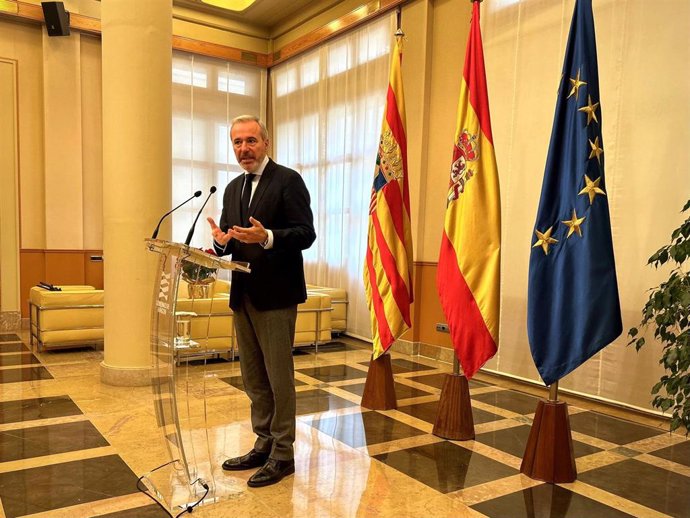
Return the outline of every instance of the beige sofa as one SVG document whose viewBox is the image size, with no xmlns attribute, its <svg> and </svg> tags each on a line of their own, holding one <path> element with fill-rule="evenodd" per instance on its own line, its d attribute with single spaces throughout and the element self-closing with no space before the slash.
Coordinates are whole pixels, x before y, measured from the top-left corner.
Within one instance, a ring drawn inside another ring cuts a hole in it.
<svg viewBox="0 0 690 518">
<path fill-rule="evenodd" d="M 331 304 L 333 309 L 331 318 L 332 332 L 335 333 L 341 333 L 346 331 L 347 327 L 347 307 L 348 303 L 347 290 L 340 288 L 331 288 L 308 284 L 307 287 L 308 293 L 320 293 L 329 295 L 331 299 Z"/>
<path fill-rule="evenodd" d="M 231 354 L 235 347 L 233 315 L 232 311 L 229 307 L 229 282 L 218 280 L 210 286 L 209 298 L 190 298 L 187 287 L 187 283 L 181 279 L 179 284 L 176 308 L 177 312 L 191 312 L 197 315 L 191 318 L 191 340 L 197 344 L 196 348 L 181 352 L 183 356 L 218 354 Z"/>
<path fill-rule="evenodd" d="M 104 291 L 96 289 L 92 286 L 80 285 L 60 286 L 63 291 L 50 291 L 36 286 L 31 288 L 29 300 L 30 340 L 31 345 L 36 343 L 38 350 L 72 347 L 86 345 L 98 345 L 103 343 L 103 313 Z"/>
<path fill-rule="evenodd" d="M 192 317 L 184 316 L 178 318 L 191 318 L 191 341 L 197 343 L 196 347 L 179 351 L 179 356 L 189 358 L 216 355 L 235 356 L 238 350 L 233 323 L 233 314 L 228 305 L 230 283 L 218 279 L 209 289 L 209 297 L 199 298 L 190 298 L 187 283 L 181 279 L 179 284 L 176 308 L 177 312 L 194 313 Z M 326 293 L 309 291 L 307 301 L 298 305 L 294 347 L 298 347 L 322 344 L 331 340 L 332 325 L 331 320 L 332 312 L 331 297 Z"/>
<path fill-rule="evenodd" d="M 61 287 L 63 291 L 50 291 L 34 286 L 30 292 L 30 344 L 36 343 L 39 350 L 87 345 L 98 345 L 103 343 L 103 314 L 104 292 L 91 286 L 75 285 Z M 181 356 L 222 355 L 234 356 L 238 352 L 233 323 L 233 314 L 228 304 L 230 283 L 219 279 L 209 287 L 208 298 L 190 298 L 187 283 L 180 279 L 176 308 L 177 312 L 195 313 L 193 317 L 179 317 L 190 318 L 191 329 L 190 338 L 197 346 L 180 352 Z M 331 341 L 333 331 L 341 332 L 346 329 L 347 295 L 345 290 L 309 285 L 308 290 L 308 300 L 298 306 L 294 347 L 317 345 Z"/>
<path fill-rule="evenodd" d="M 308 297 L 306 301 L 298 306 L 294 346 L 297 347 L 302 346 L 317 345 L 330 341 L 332 336 L 332 302 L 329 295 L 320 293 L 308 293 Z"/>
</svg>

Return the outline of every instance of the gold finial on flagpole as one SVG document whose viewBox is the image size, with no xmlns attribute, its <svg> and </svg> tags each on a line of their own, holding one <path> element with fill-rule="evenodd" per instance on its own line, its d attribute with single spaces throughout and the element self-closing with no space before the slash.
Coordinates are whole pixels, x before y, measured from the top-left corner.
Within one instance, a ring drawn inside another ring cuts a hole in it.
<svg viewBox="0 0 690 518">
<path fill-rule="evenodd" d="M 396 15 L 397 29 L 395 33 L 396 38 L 397 37 L 404 37 L 404 33 L 401 28 L 401 23 L 402 9 L 400 5 L 399 5 L 396 10 Z"/>
</svg>

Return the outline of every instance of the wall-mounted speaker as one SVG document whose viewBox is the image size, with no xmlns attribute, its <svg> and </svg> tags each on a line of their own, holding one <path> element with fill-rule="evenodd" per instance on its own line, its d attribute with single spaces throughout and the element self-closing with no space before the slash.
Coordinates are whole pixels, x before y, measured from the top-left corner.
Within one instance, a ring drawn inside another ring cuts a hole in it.
<svg viewBox="0 0 690 518">
<path fill-rule="evenodd" d="M 47 2 L 41 2 L 48 35 L 51 36 L 70 36 L 69 19 L 70 19 L 69 12 L 65 11 L 64 3 L 59 1 L 51 1 Z"/>
</svg>

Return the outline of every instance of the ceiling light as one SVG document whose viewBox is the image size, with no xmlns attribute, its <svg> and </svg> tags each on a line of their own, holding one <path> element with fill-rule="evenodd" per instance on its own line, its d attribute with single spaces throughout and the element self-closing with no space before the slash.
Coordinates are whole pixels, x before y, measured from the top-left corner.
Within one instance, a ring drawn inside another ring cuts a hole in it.
<svg viewBox="0 0 690 518">
<path fill-rule="evenodd" d="M 203 3 L 214 6 L 233 11 L 243 11 L 255 2 L 255 0 L 201 0 Z"/>
</svg>

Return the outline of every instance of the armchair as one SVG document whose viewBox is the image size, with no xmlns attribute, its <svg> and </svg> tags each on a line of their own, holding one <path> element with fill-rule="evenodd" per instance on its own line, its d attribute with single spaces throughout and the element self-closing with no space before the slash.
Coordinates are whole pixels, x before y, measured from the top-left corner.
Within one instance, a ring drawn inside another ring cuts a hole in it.
<svg viewBox="0 0 690 518">
<path fill-rule="evenodd" d="M 203 356 L 226 354 L 233 358 L 239 350 L 235 337 L 232 310 L 228 307 L 229 300 L 230 282 L 218 279 L 210 288 L 209 297 L 191 299 L 188 295 L 187 282 L 180 280 L 176 310 L 180 312 L 190 312 L 195 314 L 191 319 L 191 340 L 198 343 L 199 347 L 178 352 L 182 357 L 189 358 Z M 294 347 L 298 347 L 322 344 L 331 340 L 331 317 L 333 309 L 330 294 L 308 291 L 308 300 L 298 306 Z"/>
<path fill-rule="evenodd" d="M 190 338 L 199 344 L 198 348 L 188 350 L 182 353 L 183 356 L 219 355 L 223 354 L 234 355 L 235 337 L 232 311 L 229 307 L 229 291 L 230 283 L 223 280 L 216 280 L 210 287 L 209 297 L 203 298 L 190 298 L 187 283 L 181 278 L 178 289 L 178 295 L 176 308 L 178 311 L 195 313 L 196 316 L 191 317 L 191 331 Z"/>
<path fill-rule="evenodd" d="M 63 348 L 86 345 L 97 345 L 103 343 L 103 306 L 104 294 L 103 290 L 97 290 L 92 286 L 80 285 L 60 286 L 62 291 L 50 291 L 36 286 L 31 288 L 29 304 L 30 336 L 30 345 L 36 343 L 39 351 L 47 349 Z"/>
<path fill-rule="evenodd" d="M 317 293 L 326 294 L 330 296 L 333 310 L 332 315 L 332 331 L 335 333 L 341 333 L 346 331 L 347 327 L 347 309 L 348 301 L 347 290 L 340 288 L 331 288 L 308 284 L 307 287 L 308 293 Z"/>
</svg>

